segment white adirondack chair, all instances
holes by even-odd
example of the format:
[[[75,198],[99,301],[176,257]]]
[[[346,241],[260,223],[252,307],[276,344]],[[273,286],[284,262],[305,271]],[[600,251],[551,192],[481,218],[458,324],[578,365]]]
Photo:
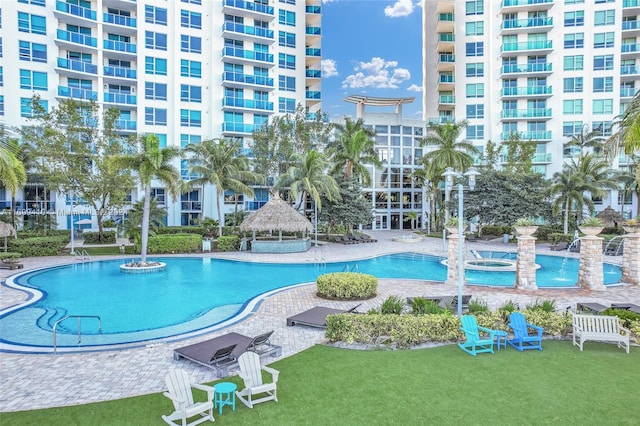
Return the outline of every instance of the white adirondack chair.
[[[183,369],[171,369],[165,377],[165,381],[168,391],[162,394],[172,400],[175,410],[171,415],[163,415],[162,419],[167,423],[174,426],[179,426],[196,425],[208,421],[214,422],[213,411],[213,403],[214,391],[212,387],[203,385],[190,383],[188,374]],[[207,392],[207,400],[204,402],[194,402],[192,388],[200,389]],[[197,415],[202,416],[188,424],[188,419]],[[180,424],[175,422],[180,420]]]
[[[249,408],[253,408],[253,405],[259,403],[271,400],[277,401],[276,391],[279,371],[269,367],[260,365],[260,358],[257,353],[247,351],[241,355],[238,359],[240,370],[239,376],[243,379],[245,385],[245,389],[236,392],[237,397]],[[272,383],[263,383],[262,369],[272,375]],[[259,394],[265,394],[265,396],[254,400],[252,397]]]

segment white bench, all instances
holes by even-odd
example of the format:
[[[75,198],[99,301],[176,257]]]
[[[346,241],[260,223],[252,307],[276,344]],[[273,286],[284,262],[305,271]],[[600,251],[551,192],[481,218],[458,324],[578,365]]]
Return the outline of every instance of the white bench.
[[[573,344],[579,346],[581,351],[583,350],[583,343],[586,341],[597,341],[617,343],[617,347],[625,348],[627,353],[629,353],[630,337],[630,331],[619,324],[619,318],[615,316],[573,314]]]

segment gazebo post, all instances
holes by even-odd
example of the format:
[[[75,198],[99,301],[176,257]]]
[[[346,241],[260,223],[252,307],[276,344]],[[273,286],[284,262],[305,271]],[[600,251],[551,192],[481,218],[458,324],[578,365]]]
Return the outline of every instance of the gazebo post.
[[[256,239],[256,232],[254,229],[252,232],[252,241],[255,241]]]

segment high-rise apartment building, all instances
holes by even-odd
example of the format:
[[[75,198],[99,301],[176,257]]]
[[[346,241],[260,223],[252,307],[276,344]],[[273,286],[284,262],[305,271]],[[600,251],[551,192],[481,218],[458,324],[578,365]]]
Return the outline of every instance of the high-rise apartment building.
[[[31,113],[30,101],[34,93],[40,95],[43,105],[49,110],[63,99],[93,99],[104,108],[111,107],[120,109],[119,130],[126,134],[155,133],[163,146],[181,147],[207,139],[226,137],[241,140],[249,153],[251,132],[276,114],[293,113],[299,103],[313,113],[321,107],[321,0],[30,0],[3,0],[0,4],[0,122],[8,127],[25,125]],[[182,194],[181,199],[172,201],[159,184],[152,192],[168,207],[168,225],[188,224],[203,217],[218,218],[211,198],[215,192],[205,187]],[[18,206],[36,206],[50,211],[68,207],[63,193],[46,206],[38,206],[44,187],[30,186],[18,198]],[[227,213],[234,210],[235,198],[228,193],[224,201]],[[11,195],[0,191],[0,202],[6,208]],[[183,178],[188,179],[188,163],[183,160],[180,166]],[[266,191],[257,191],[256,200],[266,200]],[[69,226],[69,219],[58,218],[59,227]],[[133,192],[133,201],[143,195]]]
[[[549,178],[577,152],[563,149],[563,144],[584,130],[597,132],[606,138],[615,132],[615,117],[624,112],[640,85],[640,0],[435,0],[424,2],[423,16],[424,118],[429,122],[468,121],[465,137],[482,150],[489,140],[497,143],[509,140],[512,134],[518,134],[522,140],[532,140],[538,144],[533,160],[534,169]],[[637,199],[632,200],[632,193],[620,190],[600,202],[599,210],[608,205],[628,216],[636,211]],[[633,162],[622,153],[613,162],[612,167],[622,170],[629,169]]]

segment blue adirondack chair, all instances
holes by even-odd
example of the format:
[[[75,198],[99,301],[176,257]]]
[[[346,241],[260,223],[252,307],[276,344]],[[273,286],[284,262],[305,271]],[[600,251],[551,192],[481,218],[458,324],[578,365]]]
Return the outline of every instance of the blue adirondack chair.
[[[524,315],[519,312],[512,312],[509,317],[510,321],[509,326],[512,330],[514,335],[514,339],[507,339],[508,344],[519,351],[521,351],[528,349],[535,349],[542,350],[542,339],[543,329],[544,328],[527,323]],[[530,335],[530,330],[534,332]]]
[[[475,356],[479,353],[486,353],[484,352],[494,353],[493,347],[494,343],[494,330],[478,326],[476,318],[472,315],[464,315],[461,319],[462,328],[461,329],[464,333],[467,341],[457,344],[460,348],[471,355]],[[482,337],[479,332],[484,332]]]

